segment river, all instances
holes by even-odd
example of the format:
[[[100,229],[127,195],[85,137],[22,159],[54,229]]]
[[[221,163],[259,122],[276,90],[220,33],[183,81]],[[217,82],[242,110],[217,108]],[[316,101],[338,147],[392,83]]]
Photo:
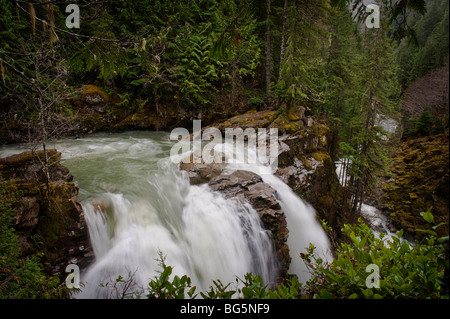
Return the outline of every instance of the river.
[[[212,281],[219,279],[224,283],[236,282],[236,276],[243,279],[245,274],[249,272],[260,275],[266,283],[273,283],[276,278],[276,264],[273,245],[268,231],[264,229],[257,213],[251,206],[241,204],[209,189],[208,185],[190,185],[188,180],[169,156],[173,143],[166,132],[126,132],[111,134],[96,134],[82,139],[64,139],[49,146],[62,152],[62,164],[69,168],[80,190],[78,198],[83,207],[95,256],[95,260],[81,276],[82,289],[74,298],[109,298],[112,293],[109,283],[113,283],[119,275],[126,279],[130,274],[138,287],[146,287],[149,281],[157,275],[160,268],[158,257],[160,253],[166,257],[165,263],[173,267],[173,275],[188,275],[199,290],[206,290],[212,285]],[[318,253],[326,260],[332,260],[328,239],[315,217],[315,210],[292,192],[290,188],[274,175],[268,167],[256,164],[238,163],[228,165],[227,170],[244,169],[260,174],[264,181],[273,187],[278,193],[278,200],[286,216],[289,233],[288,242],[292,261],[289,272],[297,275],[302,282],[306,282],[310,275],[299,255],[311,242],[317,247]],[[28,150],[26,145],[15,145],[0,148],[1,157]]]

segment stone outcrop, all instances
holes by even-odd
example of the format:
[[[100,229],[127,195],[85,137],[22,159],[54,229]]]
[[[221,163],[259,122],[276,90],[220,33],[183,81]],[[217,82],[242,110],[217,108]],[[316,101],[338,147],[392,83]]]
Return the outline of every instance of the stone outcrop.
[[[262,178],[258,175],[252,172],[241,170],[237,170],[230,174],[224,174],[214,177],[208,184],[212,190],[221,192],[227,198],[234,198],[243,203],[250,203],[258,214],[265,228],[271,232],[271,233],[279,263],[278,274],[280,278],[286,278],[287,273],[291,260],[289,253],[289,249],[286,243],[288,234],[288,230],[284,213],[276,199],[276,191],[269,185],[263,182]]]
[[[191,185],[196,185],[209,182],[213,178],[221,174],[225,167],[225,163],[213,163],[207,164],[203,162],[199,163],[194,163],[193,158],[192,153],[189,158],[189,161],[180,163],[180,169],[186,172]]]
[[[82,267],[88,264],[92,260],[93,256],[89,241],[88,232],[81,206],[77,201],[78,187],[72,182],[73,178],[68,169],[60,164],[61,154],[55,150],[48,150],[48,168],[50,179],[47,184],[43,168],[44,151],[38,151],[34,152],[30,151],[0,159],[0,182],[7,193],[15,213],[13,226],[18,236],[23,256],[42,254],[45,263],[49,265],[47,271],[51,273],[56,272],[64,273],[65,266],[69,263],[75,263]]]
[[[305,115],[305,108],[299,107],[291,108],[282,114],[272,111],[251,112],[231,118],[224,122],[210,125],[217,128],[224,134],[225,128],[240,128],[244,130],[248,128],[277,128],[279,133],[279,145],[278,168],[275,174],[291,187],[294,191],[315,208],[320,218],[325,218],[331,226],[340,229],[342,225],[342,215],[337,212],[338,205],[335,199],[340,191],[340,186],[335,172],[335,168],[327,149],[328,136],[329,130],[327,126],[316,121],[311,117]],[[289,249],[286,243],[288,232],[284,213],[276,199],[276,193],[274,189],[264,182],[260,176],[251,172],[239,170],[230,174],[224,173],[224,164],[193,163],[192,158],[188,163],[181,163],[179,168],[185,171],[192,184],[208,183],[211,189],[222,193],[228,198],[235,198],[243,202],[250,203],[260,216],[265,228],[271,232],[278,258],[280,262],[280,277],[286,276],[290,264]]]
[[[82,89],[83,93],[82,94],[81,100],[92,106],[93,108],[96,106],[95,110],[100,113],[105,113],[105,110],[101,107],[104,105],[110,103],[111,99],[111,97],[104,90],[97,86],[93,85],[85,85]]]
[[[278,158],[278,168],[275,174],[287,184],[300,196],[314,207],[320,218],[324,218],[333,226],[339,230],[342,226],[345,213],[338,210],[343,207],[342,203],[338,203],[340,196],[342,190],[337,177],[334,164],[327,150],[328,135],[329,131],[327,126],[310,119],[307,124],[297,131],[289,134],[285,134],[279,138],[280,146],[280,152]]]

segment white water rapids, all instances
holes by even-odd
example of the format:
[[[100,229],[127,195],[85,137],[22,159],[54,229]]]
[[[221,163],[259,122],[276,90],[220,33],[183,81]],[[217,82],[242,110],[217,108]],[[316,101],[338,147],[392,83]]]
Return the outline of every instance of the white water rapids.
[[[224,283],[236,282],[236,276],[243,279],[245,274],[249,272],[260,275],[267,284],[276,280],[274,250],[269,232],[264,229],[256,212],[248,205],[243,205],[232,199],[225,199],[220,193],[211,191],[207,184],[196,186],[190,185],[188,180],[169,157],[170,149],[174,142],[170,141],[168,133],[148,132],[128,132],[117,134],[96,134],[88,138],[63,140],[54,145],[63,155],[63,164],[68,167],[80,189],[79,199],[82,203],[96,259],[81,276],[82,287],[80,293],[75,294],[74,298],[111,298],[111,288],[98,286],[114,282],[119,275],[125,278],[132,273],[138,286],[145,287],[157,275],[160,268],[158,258],[159,251],[166,257],[165,263],[173,267],[173,275],[189,275],[198,291],[208,290],[214,280],[220,279]],[[289,232],[288,243],[292,260],[289,273],[297,274],[300,281],[304,282],[310,277],[305,265],[298,255],[312,242],[324,259],[332,261],[328,239],[321,226],[316,220],[314,209],[306,204],[264,165],[238,163],[228,165],[227,170],[244,169],[260,174],[264,181],[277,191],[279,203],[285,213]],[[104,211],[97,209],[99,202]]]

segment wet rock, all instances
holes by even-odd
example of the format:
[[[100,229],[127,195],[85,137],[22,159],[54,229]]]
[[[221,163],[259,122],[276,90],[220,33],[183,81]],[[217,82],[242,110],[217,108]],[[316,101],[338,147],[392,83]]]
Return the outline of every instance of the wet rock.
[[[265,228],[271,232],[279,265],[278,273],[280,278],[286,278],[291,259],[289,253],[289,249],[286,243],[288,232],[285,216],[276,198],[276,191],[269,185],[263,182],[262,178],[258,175],[252,172],[242,170],[238,170],[230,174],[222,174],[212,179],[208,184],[212,190],[221,192],[227,198],[233,198],[237,199],[243,203],[250,203],[258,214]]]
[[[240,128],[244,130],[247,128],[253,128],[255,129],[268,127],[274,120],[276,117],[276,111],[265,111],[255,112],[251,111],[244,114],[232,117],[225,121],[220,123],[216,123],[210,126],[218,128],[221,132],[225,132],[225,128]],[[203,128],[206,129],[207,127]]]
[[[36,181],[41,183],[45,181],[45,171],[43,168],[43,163],[45,163],[45,158],[47,157],[49,176],[50,174],[52,180],[63,180],[67,182],[72,182],[73,177],[67,168],[59,164],[61,157],[61,153],[54,149],[47,150],[47,155],[46,157],[43,151],[29,151],[14,155],[4,158],[0,158],[0,177],[4,179],[17,179],[29,181]]]
[[[83,91],[82,95],[81,100],[91,105],[96,105],[103,104],[107,103],[111,101],[111,97],[101,88],[97,86],[93,85],[84,85],[82,89]]]
[[[76,259],[79,266],[84,267],[92,261],[93,255],[89,240],[87,227],[81,205],[77,202],[78,188],[72,181],[73,177],[67,168],[60,164],[61,154],[55,150],[49,150],[47,154],[50,179],[47,184],[42,164],[45,157],[44,151],[27,152],[0,159],[0,180],[15,213],[15,218],[12,226],[16,231],[22,251],[22,255],[26,256],[38,254],[43,256],[43,260],[48,266],[46,270],[51,273],[56,272],[64,272],[65,266],[72,260]]]
[[[213,178],[221,174],[226,164],[220,163],[213,163],[207,164],[203,162],[201,163],[194,163],[193,159],[193,155],[191,154],[188,162],[185,163],[183,162],[180,163],[180,169],[186,172],[191,185],[196,185],[209,182]]]
[[[280,147],[279,146],[278,168],[275,174],[288,185],[303,199],[313,206],[317,213],[320,219],[326,219],[331,226],[335,229],[341,229],[344,223],[349,221],[347,211],[342,201],[342,188],[339,183],[335,170],[334,164],[327,150],[327,146],[329,129],[325,124],[315,121],[310,117],[304,117],[305,125],[299,130],[293,133],[281,135],[279,139]]]

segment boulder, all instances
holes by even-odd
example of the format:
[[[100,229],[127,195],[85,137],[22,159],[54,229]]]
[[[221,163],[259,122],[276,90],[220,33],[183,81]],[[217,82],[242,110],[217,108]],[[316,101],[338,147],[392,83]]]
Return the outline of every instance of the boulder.
[[[276,117],[276,111],[262,111],[258,112],[250,111],[244,114],[235,116],[230,118],[223,122],[218,123],[214,123],[211,127],[217,127],[221,132],[225,132],[225,128],[241,128],[244,130],[247,128],[254,128],[255,130],[259,128],[266,128],[273,122]],[[209,127],[204,127],[205,130]]]
[[[221,174],[223,168],[223,164],[216,164],[214,163],[210,164],[198,163],[200,164],[186,163],[180,163],[180,169],[185,170],[192,185],[196,185],[206,183],[213,178]]]
[[[91,106],[93,110],[101,114],[106,113],[102,106],[111,102],[111,97],[101,88],[97,86],[93,85],[84,85],[82,89],[83,93],[82,94],[81,100]]]
[[[180,163],[180,169],[186,172],[191,185],[196,185],[209,182],[213,178],[221,174],[225,167],[225,163],[212,163],[208,164],[203,162],[199,163],[194,163],[193,158],[192,153],[189,158],[189,161]]]

